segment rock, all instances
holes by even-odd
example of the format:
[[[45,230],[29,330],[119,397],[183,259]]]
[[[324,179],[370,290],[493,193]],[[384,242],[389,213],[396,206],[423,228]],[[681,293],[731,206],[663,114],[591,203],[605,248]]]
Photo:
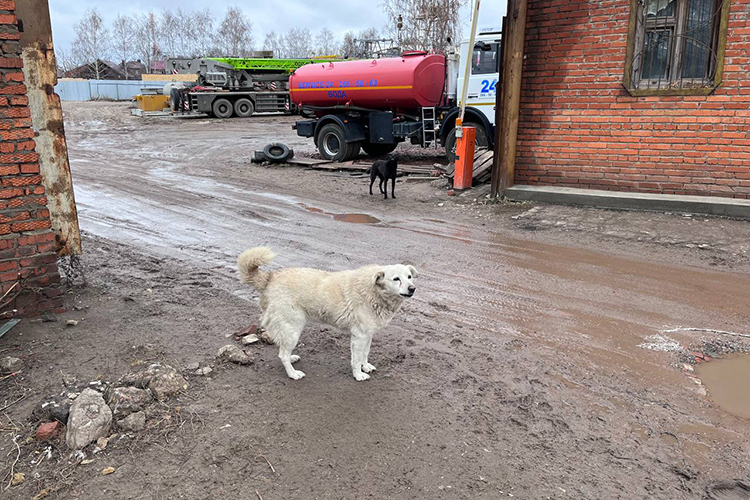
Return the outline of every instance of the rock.
[[[93,389],[86,388],[76,399],[71,406],[66,435],[66,443],[73,450],[81,449],[97,439],[107,434],[112,421],[112,412],[105,402],[101,394]]]
[[[115,419],[120,419],[125,417],[132,413],[141,411],[148,404],[153,400],[153,398],[150,391],[133,387],[118,387],[109,391],[107,401]]]
[[[32,412],[32,416],[38,420],[55,420],[63,424],[67,423],[71,406],[74,400],[79,395],[76,393],[70,393],[60,396],[51,396],[41,401]]]
[[[451,189],[452,190],[449,190],[447,194],[449,195],[447,196],[456,196],[456,192],[455,191]]]
[[[439,207],[443,207],[444,205],[444,204],[442,201],[440,204],[439,202],[437,206]]]
[[[109,440],[109,438],[101,437],[96,440],[96,447],[93,453],[97,453],[102,451],[105,450],[108,444]]]
[[[448,178],[442,177],[430,182],[430,186],[437,188],[442,189],[446,188],[450,186],[450,182]]]
[[[253,344],[259,341],[260,341],[260,337],[259,337],[255,334],[251,334],[246,336],[242,337],[241,342],[242,345],[248,345]]]
[[[195,371],[195,374],[198,375],[202,376],[206,376],[212,372],[213,371],[212,368],[208,367],[204,367]]]
[[[188,386],[187,382],[177,370],[171,366],[156,363],[151,365],[144,371],[128,374],[120,380],[120,384],[137,387],[143,389],[149,389],[157,400],[163,400],[169,397],[177,394],[181,391],[187,390]]]
[[[58,421],[41,424],[38,428],[36,432],[36,439],[39,441],[44,441],[52,438],[58,435],[62,431],[63,425]]]
[[[18,358],[8,356],[0,359],[0,373],[13,373],[21,371],[24,367],[24,364],[22,360]]]
[[[78,321],[70,319],[72,320],[66,320],[66,326],[76,326],[78,325]]]
[[[144,412],[136,412],[121,420],[117,421],[117,426],[124,431],[129,431],[133,432],[140,431],[145,429],[146,419]]]
[[[109,475],[115,472],[115,468],[111,467],[108,467],[104,469],[103,468],[102,473],[104,475]]]
[[[194,371],[200,368],[200,364],[198,362],[195,362],[188,364],[186,367],[187,370]]]
[[[23,473],[15,473],[12,478],[11,481],[10,485],[12,486],[16,486],[24,482],[25,480],[25,474]]]
[[[237,346],[229,344],[219,349],[216,356],[219,359],[239,364],[246,365],[253,363],[253,358],[249,356]]]

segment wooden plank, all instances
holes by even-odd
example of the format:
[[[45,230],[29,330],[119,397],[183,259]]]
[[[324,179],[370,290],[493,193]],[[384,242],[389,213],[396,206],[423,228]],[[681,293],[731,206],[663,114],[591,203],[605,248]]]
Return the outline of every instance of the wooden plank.
[[[404,178],[406,179],[405,180],[410,182],[415,181],[430,181],[438,179],[440,177],[426,176],[408,176]]]
[[[331,161],[327,160],[311,158],[293,158],[287,161],[289,164],[305,166],[309,166],[328,163],[331,163]]]

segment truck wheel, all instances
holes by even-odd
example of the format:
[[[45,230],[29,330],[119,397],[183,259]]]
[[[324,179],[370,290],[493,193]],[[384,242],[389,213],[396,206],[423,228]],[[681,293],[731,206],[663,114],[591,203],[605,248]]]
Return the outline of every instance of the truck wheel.
[[[451,163],[455,162],[456,154],[456,144],[457,140],[456,135],[456,128],[454,127],[448,134],[446,138],[445,145],[446,156]],[[484,129],[481,125],[473,123],[466,123],[467,126],[471,125],[476,127],[475,149],[482,148],[488,148],[489,146],[488,138]]]
[[[251,100],[246,98],[239,98],[234,104],[234,111],[237,117],[250,117],[254,112],[254,106]]]
[[[218,118],[230,118],[234,112],[233,107],[229,100],[222,98],[215,100],[212,106],[213,115]]]
[[[345,142],[344,133],[340,126],[333,124],[326,124],[320,131],[317,138],[317,146],[322,157],[327,160],[336,161],[345,161],[350,154],[350,145]]]
[[[362,148],[368,156],[375,157],[379,157],[384,156],[390,153],[395,150],[398,144],[373,144],[368,142],[362,143]]]
[[[362,144],[361,142],[353,142],[347,144],[347,153],[343,161],[348,161],[353,160],[359,155]]]

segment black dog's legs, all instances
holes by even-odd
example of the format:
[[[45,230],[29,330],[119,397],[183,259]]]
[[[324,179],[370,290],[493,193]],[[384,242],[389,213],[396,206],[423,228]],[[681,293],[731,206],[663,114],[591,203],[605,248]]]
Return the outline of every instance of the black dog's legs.
[[[396,179],[395,175],[392,179],[392,198],[395,199],[395,187]],[[387,190],[387,185],[386,188]]]
[[[381,191],[384,195],[384,199],[388,199],[387,191],[388,185],[387,187],[388,181],[387,177],[384,176],[382,181],[381,182]]]
[[[377,177],[377,173],[373,170],[370,176],[371,177],[371,181],[369,189],[369,194],[372,195],[373,195],[373,193],[372,188],[376,178]]]

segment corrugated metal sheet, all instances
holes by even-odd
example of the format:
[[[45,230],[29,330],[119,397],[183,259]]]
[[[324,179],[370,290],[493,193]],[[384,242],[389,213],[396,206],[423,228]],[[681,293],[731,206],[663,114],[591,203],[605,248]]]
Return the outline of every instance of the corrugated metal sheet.
[[[112,80],[94,80],[82,81],[77,80],[73,81],[59,81],[55,87],[55,91],[63,101],[84,101],[96,99],[121,100],[132,100],[134,96],[140,94],[142,88],[162,88],[168,81],[139,81],[130,80],[126,81]]]

